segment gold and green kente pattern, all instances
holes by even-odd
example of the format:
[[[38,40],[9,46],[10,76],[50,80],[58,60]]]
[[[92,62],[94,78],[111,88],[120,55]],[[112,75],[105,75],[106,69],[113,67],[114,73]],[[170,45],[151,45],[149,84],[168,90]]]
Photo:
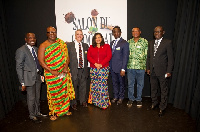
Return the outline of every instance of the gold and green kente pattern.
[[[55,76],[53,75],[49,72],[45,70],[45,72],[44,73],[47,86],[47,95],[49,107],[50,110],[49,115],[60,116],[66,115],[69,110],[70,104],[70,100],[72,100],[75,98],[75,94],[74,89],[72,83],[70,74],[68,74],[64,77],[60,79],[58,76]],[[58,72],[62,72],[65,66],[67,58],[68,58],[68,51],[67,46],[64,41],[58,38],[57,38],[55,43],[52,44],[45,49],[45,62],[49,68],[50,68],[53,70],[57,70]]]

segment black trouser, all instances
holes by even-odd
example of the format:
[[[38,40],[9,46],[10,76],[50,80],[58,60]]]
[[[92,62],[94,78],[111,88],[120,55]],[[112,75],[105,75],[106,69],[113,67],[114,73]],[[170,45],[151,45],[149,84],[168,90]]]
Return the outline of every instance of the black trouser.
[[[163,110],[167,107],[167,103],[168,87],[168,83],[166,77],[165,79],[165,75],[161,76],[156,76],[155,71],[154,73],[154,68],[151,72],[150,77],[151,87],[151,91],[152,105],[154,105],[154,106],[158,104],[158,100],[157,95],[158,97],[158,90],[160,86],[161,95],[161,99],[159,107],[162,111]]]

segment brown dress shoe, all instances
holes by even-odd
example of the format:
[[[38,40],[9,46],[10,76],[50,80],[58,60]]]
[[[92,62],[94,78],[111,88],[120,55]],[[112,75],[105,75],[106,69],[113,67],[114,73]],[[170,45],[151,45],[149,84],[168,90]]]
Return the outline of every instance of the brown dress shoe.
[[[118,99],[114,98],[111,100],[111,103],[115,103],[117,100]]]
[[[73,110],[77,110],[77,105],[75,104],[71,106]]]
[[[161,117],[164,115],[164,110],[160,110],[158,116]]]
[[[84,102],[82,103],[83,107],[88,107],[86,102]]]
[[[122,104],[123,99],[119,99],[117,102],[117,105]]]
[[[33,121],[35,123],[41,123],[42,122],[39,118],[35,117],[34,117],[29,120]]]
[[[149,110],[153,110],[158,107],[158,103],[157,105],[152,105],[148,108],[146,109]]]

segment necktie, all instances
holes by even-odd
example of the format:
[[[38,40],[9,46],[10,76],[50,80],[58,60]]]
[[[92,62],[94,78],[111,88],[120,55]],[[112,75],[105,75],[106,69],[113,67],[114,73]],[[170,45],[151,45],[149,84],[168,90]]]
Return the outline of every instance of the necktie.
[[[82,53],[81,44],[79,42],[79,67],[82,68],[83,68],[83,62]]]
[[[158,45],[158,41],[157,39],[154,45],[154,57],[157,51]]]
[[[116,45],[117,40],[116,39],[113,45],[112,53],[114,53]]]
[[[42,69],[39,63],[37,56],[36,56],[34,48],[32,46],[32,54],[34,58],[37,68],[39,71],[42,71]]]

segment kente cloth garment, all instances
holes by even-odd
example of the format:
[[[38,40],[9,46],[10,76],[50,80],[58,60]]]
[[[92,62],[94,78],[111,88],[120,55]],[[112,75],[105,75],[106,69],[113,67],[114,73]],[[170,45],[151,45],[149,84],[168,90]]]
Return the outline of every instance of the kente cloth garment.
[[[105,67],[98,70],[97,68],[90,68],[90,74],[91,80],[89,96],[88,103],[92,104],[92,103],[97,106],[101,108],[106,108],[110,105],[111,105],[109,98],[108,87],[107,81],[108,79],[109,71],[109,67]]]
[[[47,94],[49,109],[50,110],[49,115],[60,116],[66,115],[69,110],[70,104],[70,100],[72,100],[75,98],[75,94],[70,74],[67,74],[62,78],[53,75],[49,72],[45,70],[45,72],[44,73],[47,86]],[[55,43],[52,44],[45,49],[45,62],[49,68],[50,68],[53,70],[57,70],[58,72],[62,72],[65,66],[67,58],[68,58],[68,51],[67,46],[63,40],[57,38]]]

